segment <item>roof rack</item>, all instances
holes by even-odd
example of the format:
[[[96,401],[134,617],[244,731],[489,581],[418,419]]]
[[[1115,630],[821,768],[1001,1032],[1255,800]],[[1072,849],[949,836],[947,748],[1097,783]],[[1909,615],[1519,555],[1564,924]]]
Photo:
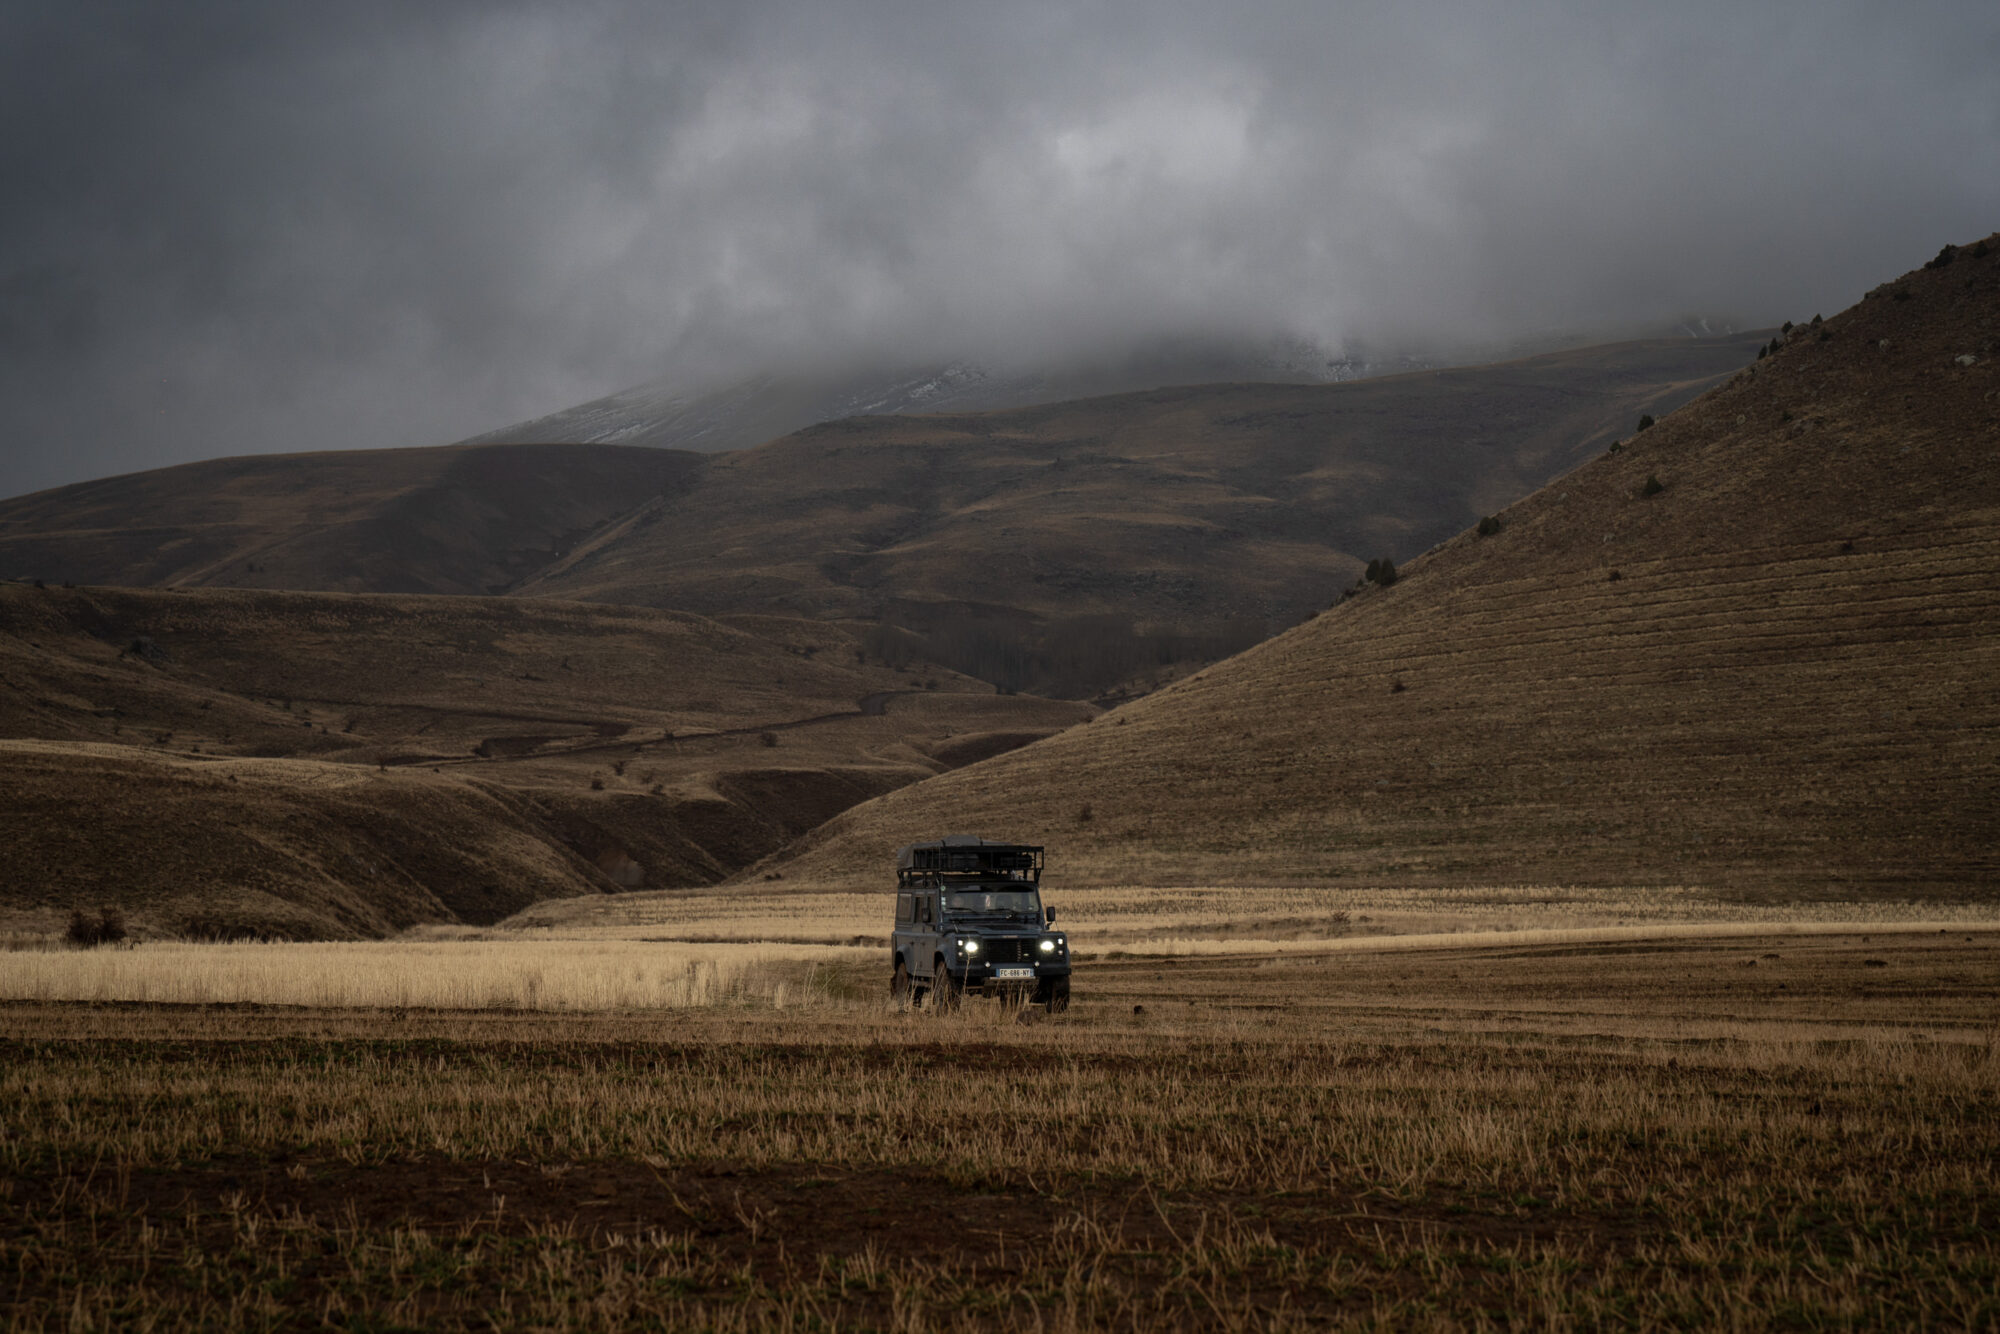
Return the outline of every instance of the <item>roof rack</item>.
[[[1038,885],[1043,866],[1043,847],[1005,842],[958,834],[933,841],[910,844],[898,850],[897,867],[899,884],[923,881],[942,884],[949,880],[1003,880]]]

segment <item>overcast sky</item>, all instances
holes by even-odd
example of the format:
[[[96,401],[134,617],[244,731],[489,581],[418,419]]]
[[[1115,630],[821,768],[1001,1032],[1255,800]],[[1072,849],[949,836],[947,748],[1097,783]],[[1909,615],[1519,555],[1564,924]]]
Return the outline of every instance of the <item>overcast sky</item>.
[[[1695,312],[1764,323],[1836,310],[1939,249],[2000,228],[2000,4],[1966,3],[1325,3],[911,2],[536,3],[12,0],[0,7],[0,494],[220,454],[441,443],[666,374],[690,382],[813,361],[961,356],[1017,365],[1111,351],[1132,339],[1206,332],[1449,340],[1574,327],[1637,326]]]

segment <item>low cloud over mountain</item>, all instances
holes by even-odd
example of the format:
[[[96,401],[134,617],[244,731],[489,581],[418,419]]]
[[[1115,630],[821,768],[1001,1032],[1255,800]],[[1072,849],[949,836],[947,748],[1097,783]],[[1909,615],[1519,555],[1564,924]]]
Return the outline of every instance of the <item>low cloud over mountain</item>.
[[[438,443],[536,416],[663,374],[692,388],[763,372],[964,357],[1010,372],[1092,357],[1163,336],[1451,341],[1719,313],[1753,325],[1845,306],[1869,280],[1989,227],[2000,206],[2000,15],[1976,3],[1760,7],[1414,4],[1371,15],[1316,5],[1004,5],[540,3],[278,7],[212,0],[168,7],[73,2],[11,6],[0,25],[0,151],[7,194],[0,232],[0,494],[224,453]]]

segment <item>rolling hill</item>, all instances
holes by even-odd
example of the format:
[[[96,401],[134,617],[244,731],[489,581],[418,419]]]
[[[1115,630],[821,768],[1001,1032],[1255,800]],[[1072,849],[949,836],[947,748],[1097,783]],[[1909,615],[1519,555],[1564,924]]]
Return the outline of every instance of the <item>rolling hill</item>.
[[[843,814],[760,869],[815,883],[878,883],[897,844],[959,830],[1048,843],[1054,880],[1064,885],[1283,882],[1433,885],[1695,885],[1748,896],[1992,896],[2000,887],[2000,236],[1944,254],[1833,318],[1788,328],[1769,354],[1642,434],[1499,512],[1497,531],[1453,535],[1401,572],[1277,639],[1055,738],[891,794]]]
[[[517,595],[887,624],[877,653],[943,662],[1006,687],[1081,696],[1153,680],[1249,643],[1324,606],[1372,556],[1406,556],[1528,491],[1628,430],[1642,412],[1663,412],[1750,360],[1755,343],[1746,338],[1656,340],[1569,351],[1513,362],[1336,384],[1218,384],[1077,401],[1007,412],[849,418],[729,455],[697,455],[609,445],[478,446],[225,460],[69,487],[0,503],[0,570],[56,582]]]
[[[1038,737],[1090,715],[1089,707],[1011,696],[932,668],[922,680],[860,659],[839,627],[769,621],[752,633],[681,612],[489,598],[201,590],[43,589],[0,583],[0,828],[5,828],[0,925],[48,931],[74,909],[120,908],[145,932],[302,937],[378,935],[422,922],[491,922],[542,898],[714,882],[857,801]]]
[[[569,544],[642,501],[680,486],[700,465],[698,456],[647,448],[542,444],[338,452],[220,459],[88,482],[0,501],[0,576],[101,585],[280,588],[321,591],[481,594],[504,592],[566,551]]]
[[[1680,339],[1592,348],[1509,363],[1329,385],[1207,385],[982,414],[857,418],[824,424],[760,447],[714,458],[696,478],[608,526],[518,589],[523,594],[680,607],[715,614],[751,608],[888,623],[913,631],[921,651],[1000,684],[1078,694],[1104,688],[1136,665],[1115,652],[1138,631],[1203,645],[1250,621],[1246,643],[1327,605],[1372,556],[1412,554],[1602,449],[1646,412],[1664,412],[1752,359],[1750,339]],[[1106,665],[1062,659],[1083,640],[1104,640]]]

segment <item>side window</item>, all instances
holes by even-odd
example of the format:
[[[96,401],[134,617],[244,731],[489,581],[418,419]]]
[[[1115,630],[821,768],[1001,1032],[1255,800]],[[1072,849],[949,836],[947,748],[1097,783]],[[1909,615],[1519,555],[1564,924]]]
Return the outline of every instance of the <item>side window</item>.
[[[918,899],[918,905],[919,921],[927,924],[933,921],[933,896],[925,895]]]
[[[898,894],[896,920],[902,923],[913,921],[913,912],[912,897],[908,892]]]

